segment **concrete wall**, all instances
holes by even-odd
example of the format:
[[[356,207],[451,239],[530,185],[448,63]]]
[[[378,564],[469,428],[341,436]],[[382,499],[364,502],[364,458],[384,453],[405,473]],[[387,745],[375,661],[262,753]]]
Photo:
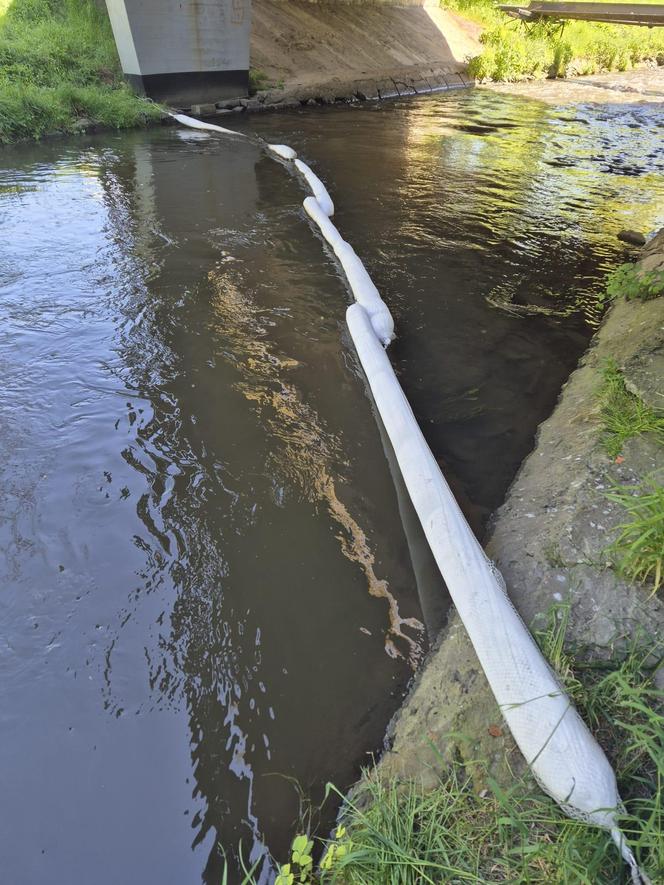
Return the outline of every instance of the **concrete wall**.
[[[215,101],[221,98],[246,94],[248,83],[251,0],[105,0],[123,70],[129,81],[135,89],[157,100],[184,107],[200,102]]]

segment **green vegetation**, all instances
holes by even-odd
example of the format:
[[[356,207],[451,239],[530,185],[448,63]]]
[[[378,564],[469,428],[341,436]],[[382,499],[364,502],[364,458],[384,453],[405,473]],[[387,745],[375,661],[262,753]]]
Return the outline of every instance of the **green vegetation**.
[[[134,95],[123,80],[108,18],[91,0],[0,0],[0,141],[5,143],[24,138],[38,138],[49,132],[74,132],[89,124],[99,124],[120,128],[138,125],[160,117],[161,111],[157,106]]]
[[[664,486],[651,478],[636,485],[617,488],[606,496],[610,499],[620,504],[632,518],[618,527],[618,536],[606,551],[614,559],[619,572],[629,579],[644,583],[653,581],[653,594],[664,584]]]
[[[635,300],[646,301],[664,294],[664,272],[660,271],[645,272],[632,263],[626,263],[619,266],[608,278],[606,288],[606,294],[603,300],[608,301],[623,297],[627,300]]]
[[[609,25],[581,22],[567,22],[562,30],[559,22],[544,22],[526,25],[503,14],[494,0],[448,0],[444,4],[485,27],[481,39],[485,49],[470,61],[469,73],[478,80],[512,81],[525,79],[589,74],[609,70],[626,70],[641,62],[652,61],[664,65],[664,34],[661,29],[642,27]]]
[[[664,486],[651,477],[635,485],[617,486],[606,497],[624,508],[631,519],[618,526],[618,535],[605,551],[621,573],[630,580],[646,583],[652,581],[654,594],[664,582]],[[599,392],[603,431],[602,442],[609,456],[621,461],[620,455],[627,440],[645,433],[651,434],[660,445],[664,446],[664,413],[654,409],[627,389],[624,376],[614,361],[607,361],[602,373],[603,379]]]
[[[487,777],[488,788],[478,794],[467,771],[457,765],[441,776],[436,790],[424,792],[415,782],[383,783],[369,771],[366,775],[362,806],[346,799],[335,839],[323,843],[323,859],[317,872],[310,863],[312,843],[306,836],[297,836],[289,863],[281,867],[280,885],[342,882],[346,885],[421,885],[425,883],[510,883],[514,885],[615,885],[626,880],[626,872],[607,832],[568,818],[526,778],[519,778],[506,790]],[[664,717],[661,712],[663,696],[651,679],[662,659],[662,646],[634,642],[619,660],[591,661],[578,648],[576,658],[564,647],[569,606],[555,606],[546,630],[536,637],[586,720],[614,764],[626,808],[620,822],[638,860],[653,882],[664,880],[664,805],[662,787],[664,776]],[[304,856],[303,867],[293,860]],[[254,882],[249,873],[244,882]]]
[[[270,85],[268,76],[262,70],[255,68],[250,68],[249,73],[249,95],[251,96],[255,95],[258,91],[268,88]]]
[[[603,444],[608,454],[612,457],[620,455],[626,440],[644,433],[652,433],[664,445],[664,414],[660,414],[627,389],[624,376],[614,361],[609,360],[602,371],[603,380],[599,392],[601,415],[603,426]]]

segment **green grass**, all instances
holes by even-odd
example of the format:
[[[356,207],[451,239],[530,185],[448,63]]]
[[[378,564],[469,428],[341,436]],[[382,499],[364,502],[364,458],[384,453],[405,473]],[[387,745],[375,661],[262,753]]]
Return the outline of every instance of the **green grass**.
[[[602,442],[607,454],[614,458],[620,454],[627,440],[644,433],[651,433],[660,443],[664,444],[664,414],[656,411],[627,389],[624,376],[614,361],[608,360],[602,372],[602,382],[599,392],[602,426]]]
[[[631,263],[625,263],[616,268],[608,277],[606,287],[606,294],[602,300],[607,301],[618,299],[645,301],[651,300],[664,294],[664,272],[655,270],[650,272],[644,271],[637,264]]]
[[[365,811],[349,806],[346,813],[348,852],[338,865],[339,881],[361,885],[415,885],[419,883],[482,883],[505,882],[521,885],[584,883],[588,885],[615,885],[626,880],[625,870],[606,832],[565,817],[555,804],[521,778],[506,790],[491,782],[485,797],[478,795],[462,769],[458,768],[441,777],[437,790],[424,793],[414,782],[383,784],[374,777],[368,776],[369,806]],[[615,765],[626,811],[621,823],[639,861],[654,882],[664,880],[664,809],[662,799],[662,779],[664,775],[664,718],[661,713],[662,694],[652,684],[652,649],[642,652],[635,648],[620,662],[575,666],[569,657],[561,674],[582,713]]]
[[[614,560],[620,573],[631,580],[653,584],[653,594],[664,584],[664,486],[652,478],[636,485],[618,488],[606,495],[609,499],[621,505],[631,519],[619,525],[617,537],[607,550],[608,555]]]
[[[515,885],[619,885],[628,881],[627,873],[606,831],[569,819],[526,778],[519,777],[506,789],[488,779],[489,788],[479,795],[465,769],[455,765],[445,772],[433,791],[423,791],[415,781],[383,783],[372,771],[365,774],[362,807],[346,799],[337,838],[324,844],[323,853],[333,852],[330,867],[305,876],[302,882],[353,885],[423,885],[427,883],[507,883]],[[621,657],[611,661],[590,660],[577,649],[577,658],[564,646],[568,607],[562,604],[552,611],[549,627],[537,637],[580,711],[614,765],[626,810],[620,822],[639,863],[654,883],[664,881],[664,810],[662,788],[664,773],[664,737],[663,694],[653,684],[653,674],[662,659],[662,646],[634,639]],[[289,874],[300,882],[299,867],[290,860]]]
[[[265,72],[260,69],[254,68],[250,68],[249,73],[249,93],[252,97],[254,95],[259,91],[270,87],[270,83],[269,78]]]
[[[123,80],[108,18],[91,0],[0,0],[0,142],[6,143],[26,138],[38,138],[50,132],[76,132],[85,124],[96,124],[120,128],[144,124],[161,116],[161,110],[155,105],[134,95]]]
[[[469,73],[478,80],[509,81],[536,78],[591,74],[611,70],[627,70],[644,61],[652,61],[664,65],[664,29],[581,22],[567,22],[561,33],[560,23],[542,22],[527,26],[503,14],[494,0],[444,0],[444,5],[481,24],[485,29],[481,37],[485,49],[470,61]]]

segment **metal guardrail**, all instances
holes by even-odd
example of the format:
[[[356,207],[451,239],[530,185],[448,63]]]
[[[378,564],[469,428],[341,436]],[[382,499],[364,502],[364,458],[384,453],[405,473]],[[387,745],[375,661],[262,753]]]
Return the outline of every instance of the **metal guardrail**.
[[[532,2],[529,6],[499,5],[500,9],[509,15],[527,22],[533,22],[545,19],[570,20],[578,20],[621,24],[644,25],[650,27],[664,26],[664,4],[603,3],[589,2],[563,2]]]

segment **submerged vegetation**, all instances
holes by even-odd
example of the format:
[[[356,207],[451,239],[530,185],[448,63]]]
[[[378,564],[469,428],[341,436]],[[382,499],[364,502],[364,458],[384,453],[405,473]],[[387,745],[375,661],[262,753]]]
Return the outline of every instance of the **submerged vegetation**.
[[[383,783],[373,772],[365,773],[363,802],[344,801],[340,825],[332,840],[322,843],[322,861],[317,871],[313,868],[311,839],[301,834],[294,842],[291,856],[280,868],[279,885],[341,882],[345,885],[420,885],[424,883],[478,883],[507,882],[517,885],[584,883],[588,885],[612,885],[625,881],[625,870],[607,831],[568,818],[525,777],[517,777],[512,785],[504,789],[481,772],[452,766],[440,777],[436,790],[424,791],[415,781]],[[564,649],[568,607],[563,604],[554,608],[548,628],[536,637],[578,708],[613,762],[626,808],[620,822],[638,860],[653,882],[664,880],[664,801],[662,783],[664,776],[664,720],[661,695],[652,678],[661,661],[662,647],[634,642],[621,657],[611,661],[590,661],[580,648],[574,656]],[[488,784],[480,793],[475,787],[478,776]],[[254,881],[249,871],[244,883]]]
[[[484,47],[483,52],[470,60],[469,73],[478,80],[511,81],[524,79],[581,75],[614,70],[625,71],[642,62],[664,64],[664,36],[663,29],[632,26],[621,26],[575,21],[567,22],[562,28],[560,22],[540,22],[526,26],[502,13],[494,0],[444,0],[444,5],[477,22],[485,29],[480,39]]]
[[[38,138],[49,132],[76,132],[88,125],[95,124],[121,128],[143,124],[162,115],[157,106],[133,94],[123,79],[108,18],[91,0],[0,0],[0,141],[5,143],[24,138]]]

